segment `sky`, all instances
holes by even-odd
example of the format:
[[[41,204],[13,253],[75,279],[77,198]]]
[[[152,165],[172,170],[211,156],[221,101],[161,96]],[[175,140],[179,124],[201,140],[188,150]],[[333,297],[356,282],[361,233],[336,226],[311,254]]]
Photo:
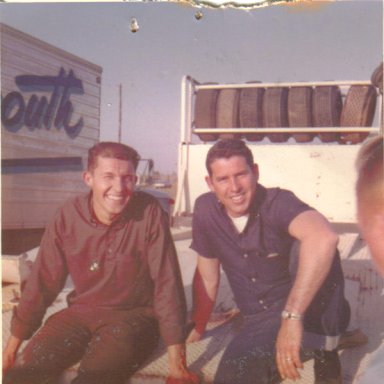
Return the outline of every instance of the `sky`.
[[[122,141],[136,148],[143,158],[154,158],[155,170],[164,173],[176,172],[178,147],[180,136],[181,83],[183,76],[189,75],[201,82],[240,83],[255,80],[270,82],[344,80],[368,80],[383,57],[383,13],[381,0],[302,2],[289,5],[276,5],[251,9],[220,9],[198,8],[182,4],[161,2],[57,3],[0,3],[0,21],[94,63],[102,67],[100,140],[117,140],[119,120],[119,85],[122,85]],[[132,18],[137,20],[139,28],[135,34],[130,29]],[[197,11],[203,12],[200,19],[195,17]]]

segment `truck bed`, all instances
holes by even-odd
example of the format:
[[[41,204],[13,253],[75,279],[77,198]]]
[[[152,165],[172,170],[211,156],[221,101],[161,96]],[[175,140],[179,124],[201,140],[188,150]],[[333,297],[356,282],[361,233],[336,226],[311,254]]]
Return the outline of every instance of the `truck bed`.
[[[342,264],[346,279],[346,292],[352,308],[351,331],[359,329],[369,338],[367,343],[360,339],[361,345],[339,350],[343,371],[343,384],[354,384],[358,376],[364,369],[371,355],[383,342],[384,326],[383,322],[384,312],[383,280],[376,272],[371,262],[369,252],[365,244],[358,234],[353,232],[340,233],[339,249],[342,259]],[[207,331],[202,341],[187,346],[188,364],[191,370],[197,373],[202,379],[202,383],[211,383],[222,355],[226,346],[235,334],[239,323],[239,319],[226,278],[223,275],[216,307],[209,323]],[[196,255],[189,249],[190,239],[190,228],[173,229],[175,242],[179,257],[187,299],[188,308],[191,309],[192,298],[191,289],[192,279],[196,263]],[[167,357],[164,345],[159,345],[153,356],[126,384],[164,384],[167,374]],[[15,284],[3,287],[3,313],[2,320],[3,344],[9,335],[9,326],[12,312],[11,307],[16,304],[15,296],[19,290],[19,286]],[[295,383],[309,384],[314,382],[313,373],[313,360],[305,363],[301,379]],[[71,288],[67,287],[49,309],[47,315],[51,314],[65,306],[65,296]],[[76,374],[76,365],[65,371],[59,384],[67,384]],[[361,334],[357,333],[351,345],[358,345]],[[284,384],[293,382],[285,379]]]

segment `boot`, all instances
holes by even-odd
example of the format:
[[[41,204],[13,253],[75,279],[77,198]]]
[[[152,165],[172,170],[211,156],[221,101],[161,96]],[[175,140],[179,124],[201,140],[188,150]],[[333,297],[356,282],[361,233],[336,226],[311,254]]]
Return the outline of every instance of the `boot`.
[[[337,350],[330,351],[320,350],[316,350],[314,356],[314,366],[315,380],[315,384],[342,384],[342,379],[341,366]]]

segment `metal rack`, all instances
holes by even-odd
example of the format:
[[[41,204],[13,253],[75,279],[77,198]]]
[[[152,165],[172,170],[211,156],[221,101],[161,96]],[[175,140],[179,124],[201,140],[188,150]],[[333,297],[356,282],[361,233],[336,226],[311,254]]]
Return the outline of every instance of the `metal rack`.
[[[243,128],[239,127],[223,128],[218,127],[198,128],[194,127],[194,109],[196,93],[200,90],[207,89],[220,89],[266,88],[286,87],[290,88],[299,87],[337,86],[340,90],[343,100],[351,86],[356,85],[366,86],[372,85],[370,81],[335,81],[268,83],[242,83],[220,84],[201,84],[190,76],[184,76],[181,83],[181,108],[180,137],[178,159],[178,187],[175,204],[174,214],[177,216],[192,213],[194,198],[191,188],[193,187],[191,180],[191,172],[200,172],[194,157],[192,170],[191,165],[191,150],[199,146],[209,147],[213,143],[198,141],[197,134],[219,134],[230,133],[237,134],[260,133],[264,134],[277,133],[293,134],[298,133],[324,133],[329,132],[340,133],[344,132],[353,133],[360,133],[383,134],[383,129],[381,121],[383,114],[383,100],[382,95],[378,93],[375,116],[378,124],[374,126],[344,127],[337,126],[331,127],[267,127]],[[360,146],[359,144],[349,145],[341,145],[323,142],[317,146],[312,143],[277,143],[280,149],[285,148],[292,150],[292,146],[307,147],[321,147],[323,151],[331,150],[336,151],[335,147],[339,147],[340,152],[352,149],[347,147],[354,147],[356,151]],[[276,144],[269,142],[261,142],[255,143],[249,142],[250,146],[255,146],[260,150],[261,146],[274,149]],[[349,160],[354,156],[349,155]],[[203,177],[200,182],[203,183]]]
[[[189,76],[184,76],[182,80],[181,91],[181,142],[186,144],[192,142],[192,134],[207,133],[235,133],[239,134],[250,133],[260,133],[262,128],[262,133],[297,133],[332,132],[356,132],[360,133],[369,132],[376,133],[383,132],[383,128],[377,127],[300,127],[256,128],[243,128],[239,127],[227,128],[214,127],[208,128],[197,128],[193,127],[193,109],[194,97],[198,90],[207,89],[227,89],[262,88],[289,87],[287,88],[297,87],[338,86],[341,90],[344,97],[350,86],[355,85],[359,85],[366,86],[371,85],[371,81],[330,81],[308,82],[261,83],[242,83],[220,84],[201,84],[196,80]],[[382,99],[382,95],[378,94],[378,111],[380,117],[383,106]]]

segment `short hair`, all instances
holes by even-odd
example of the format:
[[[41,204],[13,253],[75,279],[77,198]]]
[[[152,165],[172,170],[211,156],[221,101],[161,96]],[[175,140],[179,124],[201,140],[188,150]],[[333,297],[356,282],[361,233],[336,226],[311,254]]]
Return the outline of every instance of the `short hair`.
[[[115,142],[100,142],[92,146],[88,151],[88,156],[87,169],[90,173],[96,168],[97,164],[97,159],[98,157],[119,159],[128,161],[132,162],[132,163],[136,171],[140,157],[137,151],[131,147],[124,144],[119,143]]]
[[[212,174],[211,164],[216,160],[222,158],[228,159],[234,156],[239,156],[244,157],[248,165],[252,168],[254,164],[253,154],[250,149],[246,146],[245,142],[239,139],[222,139],[214,144],[210,149],[207,154],[206,161],[206,168],[210,177]]]
[[[358,175],[356,185],[356,191],[358,203],[364,206],[364,210],[366,207],[377,208],[380,206],[384,206],[384,163],[383,156],[384,152],[383,143],[383,136],[380,135],[372,139],[371,139],[364,144],[359,151],[356,161],[356,168]]]

